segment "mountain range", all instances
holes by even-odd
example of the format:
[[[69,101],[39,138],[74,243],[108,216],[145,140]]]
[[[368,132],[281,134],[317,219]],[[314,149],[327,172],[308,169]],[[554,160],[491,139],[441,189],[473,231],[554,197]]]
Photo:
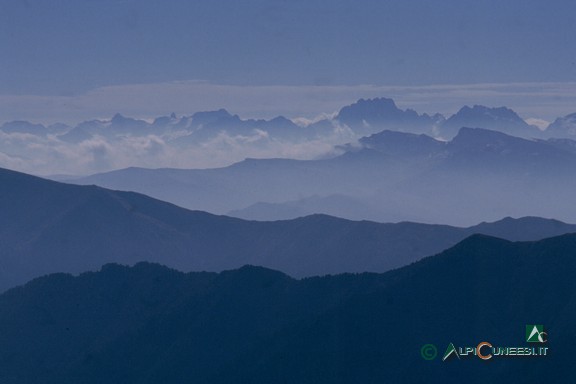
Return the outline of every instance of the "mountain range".
[[[341,108],[335,119],[340,124],[347,126],[362,135],[367,135],[378,132],[384,129],[390,129],[407,132],[420,133],[431,133],[434,126],[444,124],[445,118],[441,114],[437,114],[430,116],[427,114],[419,114],[415,111],[411,109],[403,110],[397,107],[395,103],[392,99],[384,98],[378,98],[374,99],[361,99],[351,105]]]
[[[14,121],[4,123],[0,128],[0,166],[38,175],[86,175],[134,166],[144,167],[211,168],[229,165],[247,158],[269,158],[274,157],[312,159],[328,157],[333,154],[333,148],[385,130],[426,135],[444,141],[453,139],[462,127],[490,129],[526,139],[575,138],[572,114],[558,119],[543,131],[527,123],[511,109],[505,107],[465,106],[451,116],[445,117],[440,114],[421,114],[411,109],[400,109],[391,98],[360,99],[360,100],[318,120],[289,119],[281,115],[271,119],[244,119],[223,109],[178,116],[174,114],[144,120],[116,114],[110,119],[97,119],[83,122],[73,126],[62,124],[43,125],[36,122]]]
[[[113,137],[127,135],[138,136],[152,134],[162,136],[179,131],[177,143],[200,143],[213,138],[224,132],[233,135],[250,135],[257,131],[261,131],[276,139],[298,141],[324,136],[333,132],[339,126],[344,126],[350,129],[355,135],[364,136],[388,130],[412,133],[422,133],[447,139],[453,138],[461,127],[485,128],[521,137],[575,137],[574,114],[559,118],[543,131],[527,123],[514,111],[505,107],[465,106],[451,116],[445,117],[439,113],[433,115],[419,114],[411,109],[401,110],[392,99],[382,97],[371,99],[360,99],[355,103],[341,108],[334,118],[327,118],[302,127],[282,115],[269,120],[259,119],[242,119],[237,115],[232,115],[226,110],[205,111],[179,117],[174,114],[158,117],[150,121],[126,117],[118,113],[109,120],[93,120],[83,122],[73,127],[62,124],[53,124],[49,126],[25,121],[13,121],[2,124],[0,130],[6,133],[23,133],[42,136],[52,135],[65,142],[78,143],[96,136]]]
[[[383,222],[412,221],[468,226],[484,221],[495,221],[504,216],[518,217],[527,216],[551,217],[567,221],[576,216],[576,200],[572,192],[576,186],[576,142],[569,139],[525,139],[490,130],[475,128],[462,128],[451,141],[442,141],[426,135],[392,131],[384,131],[361,139],[357,142],[339,147],[340,155],[319,160],[249,159],[224,168],[204,169],[153,169],[131,168],[68,180],[80,184],[94,184],[113,189],[135,191],[188,208],[252,219],[276,220],[293,218],[314,213],[322,213],[357,220],[366,219]]]
[[[61,273],[43,277],[0,295],[0,381],[7,384],[94,383],[275,383],[380,383],[384,382],[437,383],[456,381],[508,383],[573,382],[576,378],[570,362],[576,338],[571,330],[575,316],[576,236],[572,234],[533,242],[516,243],[476,234],[441,254],[384,274],[349,274],[295,280],[279,272],[251,266],[220,273],[182,273],[158,265],[141,263],[131,268],[110,263],[97,272],[84,273],[76,277]],[[495,356],[485,361],[465,355],[441,361],[451,342],[458,347],[476,346],[483,340],[496,347],[547,348],[547,356]],[[547,335],[546,344],[526,342],[525,328],[531,324],[542,324]],[[421,349],[430,343],[438,350],[428,361]]]
[[[381,272],[402,266],[443,250],[474,233],[494,235],[513,240],[533,240],[576,231],[576,226],[558,221],[538,218],[506,219],[465,228],[404,222],[395,224],[385,224],[366,221],[351,221],[323,215],[315,215],[293,220],[269,222],[249,221],[197,211],[191,211],[135,193],[114,191],[94,186],[79,186],[60,183],[8,170],[0,170],[0,243],[3,249],[0,264],[0,289],[6,289],[47,273],[62,272],[76,273],[96,269],[108,262],[131,264],[141,261],[157,262],[186,271],[219,271],[251,264],[277,269],[296,277],[363,271]]]

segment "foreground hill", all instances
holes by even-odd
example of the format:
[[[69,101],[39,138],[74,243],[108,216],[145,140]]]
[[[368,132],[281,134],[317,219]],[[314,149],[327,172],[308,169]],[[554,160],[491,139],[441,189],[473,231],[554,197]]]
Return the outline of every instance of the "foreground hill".
[[[78,272],[98,268],[105,263],[114,262],[133,264],[139,261],[159,262],[178,269],[218,271],[239,267],[247,263],[277,269],[296,277],[347,272],[381,272],[404,265],[452,246],[467,236],[477,232],[501,236],[513,240],[531,240],[576,231],[576,226],[556,221],[535,218],[513,219],[467,228],[410,223],[384,224],[363,221],[357,222],[319,215],[288,221],[268,222],[247,221],[185,209],[135,193],[113,191],[93,186],[78,186],[54,182],[7,170],[0,170],[0,242],[2,249],[0,256],[0,286],[2,290],[41,275],[54,272]]]
[[[5,384],[64,383],[302,383],[463,382],[573,382],[576,378],[571,362],[576,338],[571,328],[576,317],[576,235],[567,235],[535,242],[518,243],[477,235],[438,255],[390,273],[349,275],[294,280],[281,273],[250,266],[221,273],[181,273],[157,265],[139,264],[132,268],[109,264],[98,273],[85,273],[77,277],[61,274],[40,278],[0,296],[0,381]],[[496,346],[549,348],[547,357],[508,356],[483,361],[473,356],[441,360],[447,345],[475,346],[485,340]],[[548,343],[526,343],[525,330],[526,324],[544,324]],[[437,346],[438,356],[429,362],[421,357],[421,346],[431,343]]]

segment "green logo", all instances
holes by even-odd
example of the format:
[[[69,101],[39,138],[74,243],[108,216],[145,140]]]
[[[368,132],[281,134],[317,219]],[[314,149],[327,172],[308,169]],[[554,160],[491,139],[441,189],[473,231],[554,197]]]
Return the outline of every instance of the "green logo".
[[[544,328],[543,325],[526,325],[526,341],[528,342],[539,343],[545,343],[547,340],[547,334],[548,333],[544,332]]]
[[[442,357],[442,361],[444,361],[450,356],[453,354],[459,359],[460,359],[458,352],[453,344],[454,343],[450,343],[447,348],[443,358]]]
[[[431,344],[426,344],[424,345],[423,345],[420,352],[423,359],[428,360],[432,360],[436,358],[437,354],[437,349],[435,345]]]

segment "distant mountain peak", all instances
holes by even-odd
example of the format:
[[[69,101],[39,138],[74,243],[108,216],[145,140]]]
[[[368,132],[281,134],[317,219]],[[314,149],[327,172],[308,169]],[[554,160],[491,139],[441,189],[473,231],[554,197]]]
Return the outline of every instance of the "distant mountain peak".
[[[209,111],[197,112],[192,115],[192,124],[196,127],[203,127],[224,125],[232,123],[240,123],[241,119],[236,115],[230,114],[227,110],[222,108],[218,110],[213,111]]]
[[[475,105],[472,107],[466,106],[462,107],[458,113],[468,113],[483,114],[488,114],[492,116],[511,117],[519,117],[516,112],[509,108],[504,106],[498,107],[489,107],[482,105]]]
[[[481,105],[474,105],[473,107],[465,106],[460,109],[456,114],[450,117],[447,121],[448,122],[471,119],[479,119],[484,122],[505,121],[522,125],[528,125],[516,112],[509,108],[503,106],[501,107],[488,107]]]
[[[462,127],[475,127],[493,130],[507,133],[515,136],[526,137],[535,137],[541,134],[538,128],[527,123],[514,111],[507,107],[488,107],[481,105],[474,105],[473,107],[465,106],[460,109],[457,113],[453,115],[444,122],[441,127],[442,136],[446,138],[454,137]]]
[[[391,98],[383,98],[365,99],[359,99],[356,103],[346,106],[341,109],[336,117],[337,120],[358,132],[364,134],[375,133],[384,129],[413,132],[426,133],[431,132],[437,117],[433,118],[426,114],[420,115],[412,109],[403,110],[397,107],[396,103]]]
[[[289,123],[293,124],[293,122],[289,119],[281,115],[275,117],[268,122],[273,123]]]
[[[549,125],[545,131],[546,133],[555,137],[561,137],[565,138],[568,137],[572,138],[576,136],[576,113],[572,113],[563,117],[557,118],[554,122]]]
[[[120,113],[117,113],[112,117],[111,122],[114,123],[121,123],[129,119],[125,117]]]
[[[380,97],[381,98],[365,99],[362,98],[357,101],[356,105],[366,105],[371,107],[375,107],[379,109],[399,110],[395,103],[393,99],[390,98]]]
[[[203,111],[194,113],[192,116],[193,119],[203,118],[207,117],[214,118],[228,118],[233,116],[225,109],[223,108],[220,109],[211,111]]]
[[[398,114],[404,112],[398,108],[393,100],[388,98],[383,98],[365,99],[361,98],[356,102],[348,106],[342,107],[336,119],[342,120],[342,119],[346,120],[354,116],[361,114],[370,117],[386,117],[391,114]]]

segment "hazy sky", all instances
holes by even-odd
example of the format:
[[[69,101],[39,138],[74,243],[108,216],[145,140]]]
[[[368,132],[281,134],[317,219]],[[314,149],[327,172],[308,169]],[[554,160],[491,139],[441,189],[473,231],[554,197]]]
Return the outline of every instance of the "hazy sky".
[[[416,87],[415,95],[425,85],[459,85],[459,92],[463,92],[462,84],[507,84],[530,83],[531,103],[540,98],[539,106],[557,103],[569,105],[561,110],[562,114],[574,112],[574,100],[539,92],[576,80],[576,2],[569,0],[436,0],[193,0],[0,0],[0,121],[23,118],[71,121],[91,117],[106,117],[116,112],[139,116],[170,112],[170,105],[182,113],[190,113],[219,104],[243,115],[284,113],[311,117],[312,111],[331,113],[338,103],[359,97],[396,96],[386,92],[391,86]],[[543,112],[524,117],[550,118],[554,113]],[[517,99],[510,100],[509,105],[529,109]],[[470,95],[462,93],[462,103],[472,103]],[[453,99],[452,94],[438,94],[441,113],[443,95]],[[325,90],[340,92],[338,97],[326,95]],[[174,94],[174,81],[181,88]],[[476,85],[467,88],[476,95]],[[547,83],[542,88],[533,83]],[[159,100],[156,92],[166,96]],[[406,97],[407,105],[414,98]]]

